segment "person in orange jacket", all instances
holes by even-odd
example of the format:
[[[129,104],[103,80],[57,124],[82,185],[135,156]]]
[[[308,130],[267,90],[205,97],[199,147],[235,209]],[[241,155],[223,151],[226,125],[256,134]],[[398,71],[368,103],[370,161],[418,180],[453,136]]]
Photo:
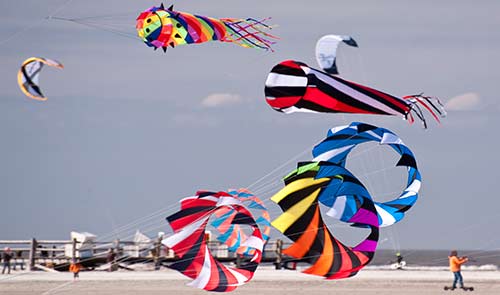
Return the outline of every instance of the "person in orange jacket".
[[[74,259],[70,265],[69,270],[73,273],[74,279],[75,281],[78,277],[79,279],[79,273],[82,268],[82,265],[77,261],[75,260]]]
[[[461,265],[467,262],[468,260],[467,256],[462,257],[458,257],[458,254],[456,250],[452,250],[450,254],[449,259],[450,270],[454,275],[454,279],[452,287],[452,290],[456,288],[457,281],[458,283],[463,290],[464,287],[463,282],[463,278],[461,274]]]

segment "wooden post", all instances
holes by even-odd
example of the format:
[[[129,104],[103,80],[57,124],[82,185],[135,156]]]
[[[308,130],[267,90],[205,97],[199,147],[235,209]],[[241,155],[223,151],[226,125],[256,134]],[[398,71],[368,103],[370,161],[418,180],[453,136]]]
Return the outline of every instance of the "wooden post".
[[[155,255],[153,258],[155,267],[154,265],[154,268],[155,270],[159,270],[160,268],[160,257],[161,245],[162,237],[158,237],[158,238],[155,245]]]
[[[115,242],[115,250],[116,256],[117,258],[120,254],[120,239],[116,239]],[[116,261],[116,258],[115,259]]]
[[[35,269],[35,262],[37,246],[37,242],[35,238],[32,238],[31,242],[31,246],[29,254],[29,265],[28,267],[29,271],[34,271]]]
[[[275,248],[276,254],[275,269],[281,269],[282,267],[282,252],[283,242],[281,239],[277,239],[276,244],[276,250]]]
[[[118,266],[117,259],[119,259],[120,255],[120,239],[116,239],[115,242],[115,256],[112,262],[111,266],[113,271],[114,271],[118,270]]]
[[[72,261],[76,261],[77,241],[75,237],[72,241]]]

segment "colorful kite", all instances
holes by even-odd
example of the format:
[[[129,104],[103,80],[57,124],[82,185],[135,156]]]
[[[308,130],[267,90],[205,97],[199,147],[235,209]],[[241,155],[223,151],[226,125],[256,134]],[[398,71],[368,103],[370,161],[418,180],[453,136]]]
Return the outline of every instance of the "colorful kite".
[[[166,10],[162,4],[158,7],[152,7],[143,12],[138,16],[136,26],[139,37],[150,47],[154,47],[155,50],[161,47],[165,52],[168,46],[174,47],[178,45],[206,42],[216,40],[223,42],[229,42],[237,44],[243,47],[258,48],[272,51],[271,45],[276,44],[270,39],[277,39],[263,30],[271,28],[264,23],[268,18],[261,21],[250,18],[246,19],[235,19],[231,18],[217,19],[204,16],[200,16],[173,10],[173,5]]]
[[[351,36],[341,35],[325,35],[317,41],[315,54],[318,65],[326,72],[333,75],[338,75],[339,73],[337,68],[336,63],[337,48],[341,42],[353,47],[358,47],[357,43]]]
[[[173,236],[165,238],[162,243],[173,250],[180,259],[168,267],[177,270],[193,280],[188,285],[204,290],[222,292],[231,291],[250,280],[262,258],[264,242],[261,232],[252,215],[239,199],[226,192],[216,192],[198,191],[195,196],[186,198],[180,201],[181,205],[180,211],[166,218],[174,232]],[[205,230],[210,216],[220,210],[226,210],[228,208],[237,212],[232,221],[233,224],[246,225],[252,229],[251,235],[243,242],[241,246],[252,248],[254,253],[250,260],[237,268],[226,266],[215,259],[210,252],[205,237]]]
[[[211,223],[220,234],[217,238],[219,241],[227,245],[229,251],[249,258],[255,254],[255,248],[249,247],[244,245],[244,242],[249,238],[243,229],[237,222],[236,218],[238,213],[234,208],[224,207],[214,213],[215,218]],[[256,223],[260,229],[265,243],[268,240],[271,227],[269,214],[263,202],[249,191],[245,189],[241,189],[237,190],[228,190],[228,193],[241,201],[250,212],[251,210],[256,219]]]
[[[305,63],[289,60],[274,66],[267,78],[265,85],[266,102],[275,110],[286,113],[304,112],[346,113],[392,115],[402,117],[412,123],[414,122],[413,114],[420,119],[426,128],[427,126],[422,107],[428,110],[439,123],[439,116],[445,116],[445,112],[441,103],[437,98],[420,95],[413,95],[399,98],[371,88],[345,80],[337,76],[333,76],[309,67]]]
[[[18,73],[18,84],[22,92],[27,96],[33,99],[41,101],[45,101],[48,99],[43,94],[40,88],[39,83],[39,76],[42,69],[44,65],[58,68],[62,70],[63,66],[60,62],[53,60],[44,58],[36,57],[32,57],[25,60],[22,65]]]
[[[410,209],[416,202],[421,184],[421,176],[417,168],[416,160],[412,152],[397,135],[386,129],[359,122],[354,122],[347,126],[336,127],[329,130],[326,139],[314,147],[313,151],[314,161],[326,161],[340,165],[345,167],[348,154],[358,145],[367,142],[376,142],[380,144],[389,146],[399,154],[400,158],[395,166],[406,166],[408,171],[407,180],[407,185],[399,197],[391,201],[380,203],[375,201],[375,206],[378,214],[379,224],[382,227],[391,225],[399,221],[404,217],[404,213]],[[333,210],[336,208],[345,206],[346,201],[339,202],[332,199],[320,199],[320,202]]]
[[[337,279],[351,277],[371,261],[377,246],[379,231],[377,214],[373,203],[367,191],[363,186],[351,173],[341,166],[328,162],[305,162],[299,164],[297,169],[284,178],[285,187],[270,199],[276,203],[283,209],[283,214],[273,221],[272,225],[294,242],[289,248],[285,249],[283,253],[292,257],[309,262],[312,266],[305,270],[304,273],[322,276],[328,279]],[[338,210],[332,216],[343,216],[343,221],[351,223],[358,227],[366,227],[371,230],[369,235],[355,247],[346,246],[334,237],[323,221],[318,203],[321,198],[346,199],[353,200],[356,206],[354,209],[348,206],[341,208],[336,207],[331,210]]]

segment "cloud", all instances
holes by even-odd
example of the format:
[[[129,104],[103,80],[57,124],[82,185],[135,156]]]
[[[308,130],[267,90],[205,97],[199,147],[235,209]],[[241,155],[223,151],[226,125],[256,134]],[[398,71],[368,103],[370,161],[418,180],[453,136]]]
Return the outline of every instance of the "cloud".
[[[241,96],[237,94],[223,93],[215,93],[205,97],[201,102],[201,106],[209,108],[213,107],[217,107],[223,105],[237,104],[242,102],[242,100]]]
[[[463,111],[476,110],[478,109],[481,102],[481,101],[480,97],[478,93],[470,92],[469,93],[465,93],[454,97],[448,100],[445,104],[445,109],[451,111]]]

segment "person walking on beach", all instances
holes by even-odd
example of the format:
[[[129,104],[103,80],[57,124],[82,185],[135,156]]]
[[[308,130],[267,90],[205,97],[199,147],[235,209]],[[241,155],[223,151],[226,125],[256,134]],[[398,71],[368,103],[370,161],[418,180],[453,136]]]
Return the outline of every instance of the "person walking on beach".
[[[458,258],[458,254],[456,250],[452,250],[450,254],[449,259],[450,270],[454,275],[454,279],[453,284],[451,288],[452,290],[456,288],[457,283],[457,281],[460,287],[460,288],[464,289],[463,278],[461,274],[461,265],[467,262],[468,260],[467,256],[459,257]]]
[[[79,279],[79,273],[82,267],[81,265],[78,261],[74,260],[73,260],[70,265],[69,269],[73,274],[73,279],[75,280]]]
[[[2,274],[4,274],[6,269],[8,270],[8,274],[10,274],[11,270],[11,265],[10,261],[11,261],[13,254],[12,256],[11,250],[9,247],[5,247],[7,248],[4,248],[4,251],[2,255],[3,263],[3,267]]]

